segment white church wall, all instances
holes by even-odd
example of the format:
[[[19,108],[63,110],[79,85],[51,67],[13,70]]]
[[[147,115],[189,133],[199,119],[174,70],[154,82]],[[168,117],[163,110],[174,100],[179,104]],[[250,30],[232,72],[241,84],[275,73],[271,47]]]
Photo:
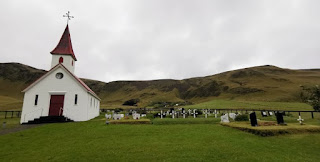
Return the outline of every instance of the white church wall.
[[[88,101],[87,99],[88,103],[88,120],[93,118],[99,115],[100,111],[100,101],[92,95],[89,92],[88,95]]]
[[[73,56],[67,55],[60,55],[54,54],[56,55],[52,55],[52,57],[51,68],[52,68],[58,64],[59,64],[59,60],[61,56],[63,59],[63,63],[62,63],[70,72],[74,73],[75,66],[75,62],[73,58],[71,57]],[[72,62],[73,60],[73,64],[72,66]]]
[[[85,121],[92,118],[97,116],[92,114],[90,108],[87,108],[88,102],[87,98],[90,94],[69,74],[62,68],[58,68],[55,70],[42,80],[28,90],[25,94],[22,114],[21,117],[21,123],[26,122],[33,119],[41,110],[41,116],[48,116],[49,112],[50,100],[52,94],[65,94],[64,101],[64,108],[63,115],[64,115],[75,121]],[[59,72],[63,73],[64,77],[61,79],[56,79],[56,73]],[[35,95],[38,95],[38,104],[36,107],[34,104],[35,99]],[[79,95],[78,96],[78,101],[77,105],[74,104],[75,94]],[[90,116],[89,114],[88,110],[90,111]],[[36,115],[30,115],[34,113]]]

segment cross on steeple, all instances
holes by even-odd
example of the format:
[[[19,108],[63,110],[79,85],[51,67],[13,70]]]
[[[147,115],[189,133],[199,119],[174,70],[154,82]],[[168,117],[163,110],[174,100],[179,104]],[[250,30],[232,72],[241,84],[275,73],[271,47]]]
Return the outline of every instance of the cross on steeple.
[[[68,25],[68,21],[72,19],[70,18],[74,18],[74,16],[70,16],[70,11],[68,11],[65,16],[64,14],[63,17],[67,17],[67,23]]]

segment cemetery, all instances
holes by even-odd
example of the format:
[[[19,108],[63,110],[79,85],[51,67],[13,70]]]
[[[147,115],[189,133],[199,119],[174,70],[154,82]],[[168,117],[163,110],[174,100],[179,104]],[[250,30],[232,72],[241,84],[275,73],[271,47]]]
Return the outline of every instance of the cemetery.
[[[105,114],[105,119],[107,124],[148,124],[161,125],[184,124],[219,124],[239,130],[247,132],[264,137],[269,136],[305,133],[320,133],[320,127],[317,119],[315,120],[310,120],[315,118],[315,113],[319,116],[319,112],[307,111],[290,111],[260,110],[244,110],[222,109],[199,109],[171,108],[157,110],[155,109],[145,109],[129,110],[117,113],[113,110],[101,110],[104,112],[110,112]],[[307,125],[301,115],[301,114],[308,120]],[[139,111],[145,113],[143,114],[138,113]]]

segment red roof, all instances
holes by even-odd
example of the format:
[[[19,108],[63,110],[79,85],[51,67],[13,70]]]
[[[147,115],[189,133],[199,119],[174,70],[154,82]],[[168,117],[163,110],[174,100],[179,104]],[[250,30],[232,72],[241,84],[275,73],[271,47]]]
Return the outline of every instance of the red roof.
[[[64,65],[59,63],[60,64],[58,64],[52,68],[46,73],[35,81],[22,91],[23,92],[25,92],[35,85],[47,76],[53,71],[59,67],[59,66],[66,70],[71,76],[73,76],[74,79],[80,83],[80,85],[86,89],[90,94],[94,96],[98,99],[101,100],[98,96],[99,95],[96,95],[94,91],[89,88],[81,79],[77,77],[67,69]]]
[[[68,25],[67,25],[63,34],[58,44],[55,48],[55,49],[50,52],[52,54],[67,55],[71,55],[74,59],[76,62],[77,60],[73,51],[71,40],[70,34],[69,30]]]

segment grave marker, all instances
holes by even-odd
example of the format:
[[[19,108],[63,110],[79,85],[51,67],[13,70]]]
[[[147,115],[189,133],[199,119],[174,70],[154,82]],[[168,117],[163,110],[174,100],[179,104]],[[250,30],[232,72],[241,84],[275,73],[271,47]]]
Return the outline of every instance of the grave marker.
[[[237,115],[234,113],[229,113],[229,117],[233,119],[234,121]]]
[[[277,111],[276,115],[277,121],[277,123],[281,125],[285,124],[284,121],[283,116],[283,112]]]
[[[199,113],[195,111],[198,109],[193,109],[193,113],[192,113],[194,117],[195,118],[197,117],[195,116]]]
[[[215,118],[217,118],[217,110],[215,108],[214,115],[215,113]]]
[[[266,112],[265,111],[261,111],[262,118],[263,117],[267,117],[268,116]]]
[[[209,113],[207,109],[206,109],[204,110],[203,111],[205,115],[205,118],[207,118],[207,117],[210,112]]]
[[[136,120],[140,119],[140,114],[136,113],[132,115],[134,120],[135,118]]]
[[[300,111],[299,114],[299,119],[296,120],[299,121],[300,125],[303,125],[302,121],[303,121],[305,120],[301,118]]]
[[[254,112],[250,113],[250,118],[251,126],[256,126],[254,127],[258,126],[257,121],[256,114],[257,113]]]
[[[221,116],[221,123],[229,123],[230,121],[229,120],[228,113],[227,113]]]
[[[184,109],[181,114],[183,115],[183,118],[185,118],[185,115],[187,114]]]

